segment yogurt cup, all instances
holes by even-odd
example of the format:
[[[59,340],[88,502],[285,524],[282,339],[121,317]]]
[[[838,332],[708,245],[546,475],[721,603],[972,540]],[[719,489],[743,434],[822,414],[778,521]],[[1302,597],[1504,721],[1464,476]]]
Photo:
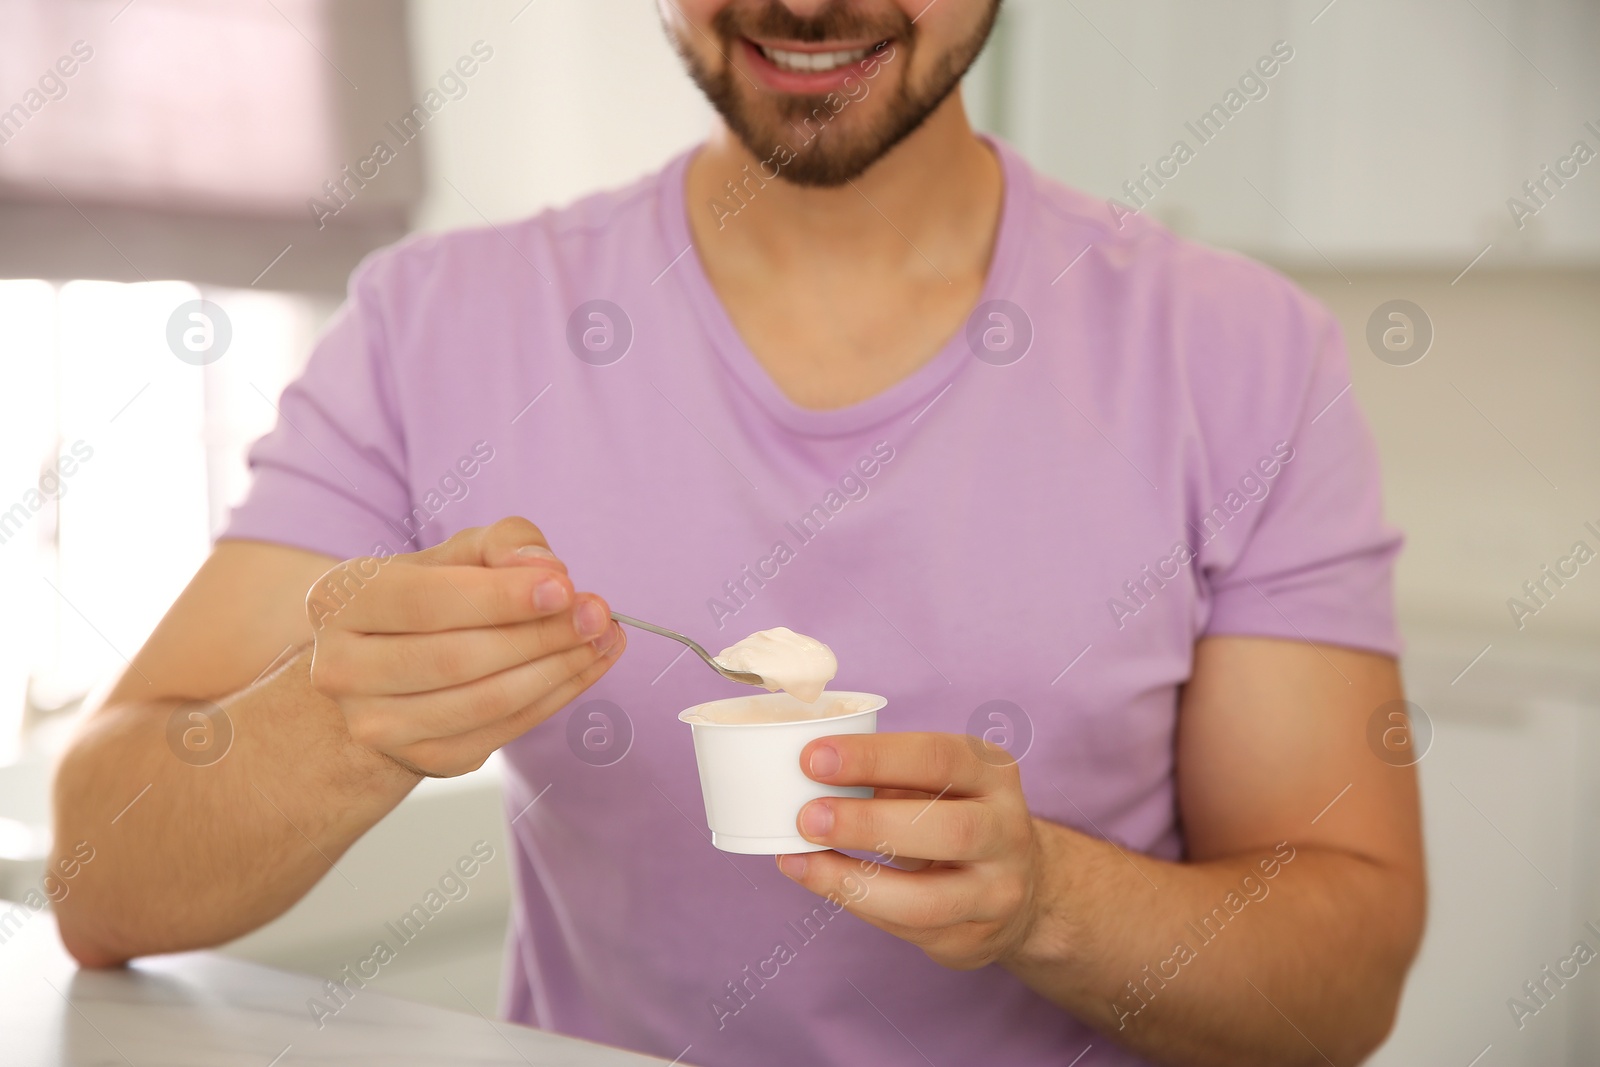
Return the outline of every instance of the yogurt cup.
[[[884,697],[869,693],[829,691],[809,705],[784,692],[736,697],[697,705],[680,713],[679,720],[690,723],[707,819],[716,848],[739,854],[772,855],[822,851],[828,848],[800,837],[796,826],[799,811],[808,801],[823,797],[870,798],[872,788],[828,786],[807,778],[800,766],[801,751],[814,739],[833,735],[875,733],[877,712],[888,703]]]

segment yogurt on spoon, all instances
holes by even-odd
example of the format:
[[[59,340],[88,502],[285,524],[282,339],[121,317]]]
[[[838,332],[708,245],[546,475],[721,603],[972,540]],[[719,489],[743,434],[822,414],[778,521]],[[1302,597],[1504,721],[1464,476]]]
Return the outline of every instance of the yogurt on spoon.
[[[763,687],[771,691],[786,691],[805,703],[815,703],[821,696],[827,683],[836,676],[837,660],[830,648],[818,640],[783,627],[753,633],[714,657],[726,669],[756,674],[763,679]]]

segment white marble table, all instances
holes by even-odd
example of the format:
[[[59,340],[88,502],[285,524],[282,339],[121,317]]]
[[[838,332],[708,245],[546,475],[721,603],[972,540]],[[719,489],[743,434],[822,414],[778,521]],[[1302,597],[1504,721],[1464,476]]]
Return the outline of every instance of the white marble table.
[[[51,916],[17,907],[12,921],[0,926],[0,1062],[9,1067],[295,1067],[331,1064],[359,1067],[664,1067],[665,1061],[473,1015],[412,1003],[363,988],[319,1030],[306,1001],[321,992],[322,981],[202,952],[153,958],[116,971],[80,971],[61,946]],[[13,909],[0,901],[0,916]]]

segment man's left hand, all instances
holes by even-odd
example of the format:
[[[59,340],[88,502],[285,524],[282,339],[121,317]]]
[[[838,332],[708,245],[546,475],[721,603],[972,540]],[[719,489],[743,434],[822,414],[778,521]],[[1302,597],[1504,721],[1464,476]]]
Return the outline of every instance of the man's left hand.
[[[1019,770],[1004,750],[964,735],[928,732],[830,736],[810,743],[801,754],[801,765],[810,778],[829,785],[874,787],[871,799],[825,798],[807,803],[798,816],[798,830],[809,840],[839,850],[867,851],[894,857],[895,867],[860,861],[833,851],[777,857],[780,871],[818,895],[834,898],[866,921],[921,948],[935,961],[955,969],[974,969],[1004,959],[1025,941],[1034,919],[1041,857],[1040,841],[1021,786]]]

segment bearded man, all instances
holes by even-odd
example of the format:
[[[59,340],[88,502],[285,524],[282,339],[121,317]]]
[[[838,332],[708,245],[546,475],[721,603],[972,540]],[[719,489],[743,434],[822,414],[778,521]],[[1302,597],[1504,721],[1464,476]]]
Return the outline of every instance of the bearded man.
[[[101,856],[59,908],[62,938],[86,966],[222,942],[280,915],[423,777],[458,775],[503,752],[514,902],[503,1013],[510,1019],[698,1064],[1269,1065],[1358,1062],[1388,1033],[1423,924],[1424,881],[1414,772],[1368,738],[1404,729],[1391,584],[1399,536],[1382,522],[1376,459],[1332,315],[1278,275],[1050,181],[967,121],[959,85],[994,24],[998,0],[661,0],[665,30],[721,119],[705,142],[635,185],[512,224],[414,239],[370,257],[253,457],[254,485],[206,563],[85,728],[60,770],[58,842],[93,838]],[[885,694],[879,733],[814,741],[800,763],[816,782],[874,790],[803,807],[795,828],[821,850],[769,859],[718,853],[705,838],[694,759],[677,713],[729,688],[657,638],[624,639],[610,607],[715,641],[783,624],[838,650],[841,688]],[[237,732],[232,752],[202,773],[171,755],[164,725],[188,701],[219,704]],[[149,782],[146,797],[107,838],[98,829]]]

